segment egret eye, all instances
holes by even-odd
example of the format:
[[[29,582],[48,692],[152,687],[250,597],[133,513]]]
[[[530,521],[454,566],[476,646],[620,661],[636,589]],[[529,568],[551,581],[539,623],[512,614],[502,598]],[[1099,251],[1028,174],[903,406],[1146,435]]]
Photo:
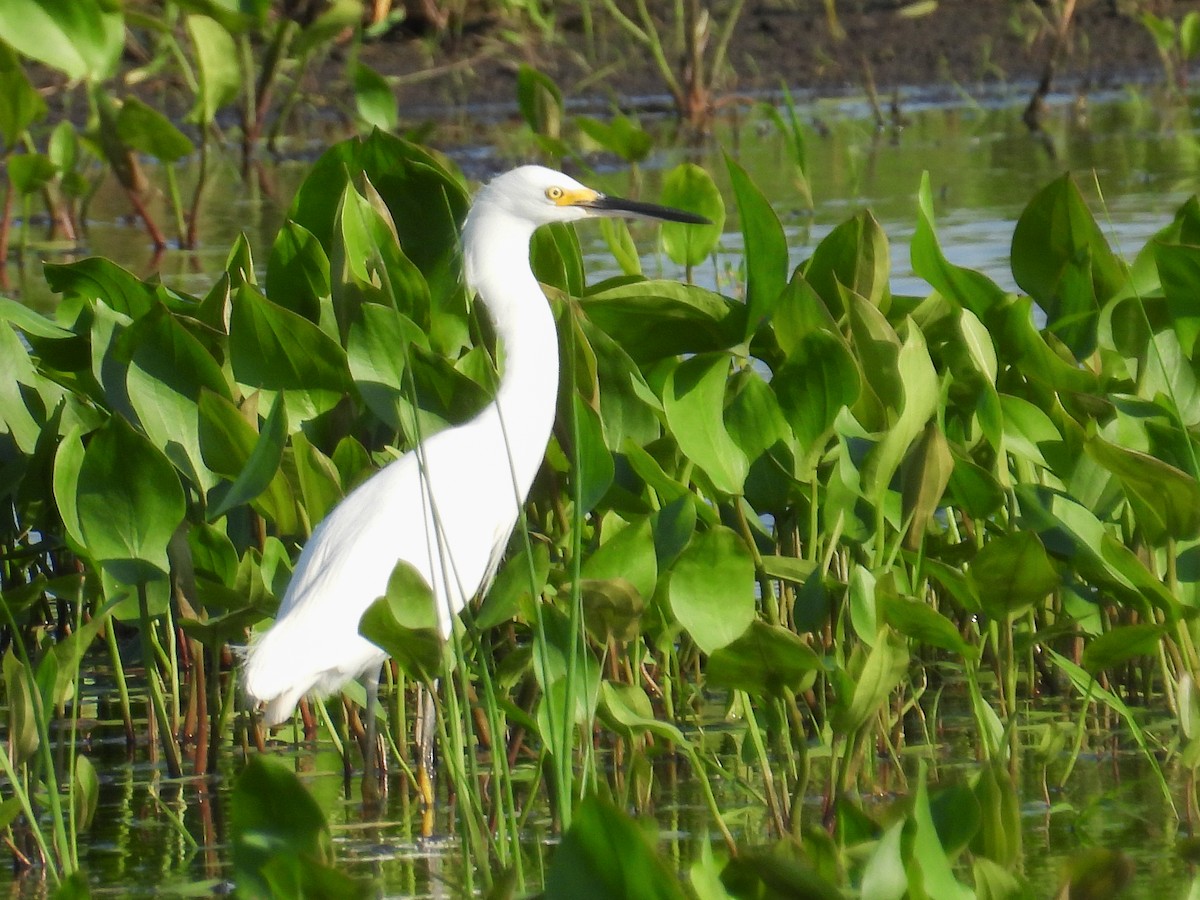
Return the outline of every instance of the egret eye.
[[[554,186],[546,189],[545,194],[548,199],[557,202],[564,196],[564,190],[560,187]]]

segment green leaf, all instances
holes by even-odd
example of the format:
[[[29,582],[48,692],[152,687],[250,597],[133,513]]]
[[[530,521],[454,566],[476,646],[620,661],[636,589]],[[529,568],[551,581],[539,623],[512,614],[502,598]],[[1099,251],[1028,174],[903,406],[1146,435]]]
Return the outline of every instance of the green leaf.
[[[1110,669],[1136,657],[1147,656],[1157,657],[1160,643],[1164,635],[1164,628],[1157,624],[1144,623],[1115,627],[1087,643],[1081,661],[1084,669],[1096,677],[1106,669]]]
[[[1085,442],[1085,451],[1102,466],[1117,476],[1126,494],[1138,525],[1149,543],[1162,547],[1170,540],[1188,540],[1200,534],[1200,482],[1182,471],[1146,453],[1113,444],[1096,435]]]
[[[670,428],[684,454],[705,472],[716,489],[726,494],[737,495],[742,492],[749,465],[745,455],[730,436],[723,422],[725,386],[729,370],[729,357],[721,352],[695,356],[682,362],[669,373],[663,388],[663,405]]]
[[[19,61],[7,47],[0,43],[0,137],[6,150],[14,147],[18,139],[30,125],[43,119],[47,113],[46,103],[33,87]]]
[[[788,263],[787,241],[781,224],[769,202],[747,173],[730,155],[726,154],[726,162],[735,195],[742,231],[746,270],[746,316],[744,338],[749,338],[771,314],[779,297],[787,283]]]
[[[430,587],[421,574],[405,560],[399,560],[390,575],[385,595],[372,603],[360,618],[358,633],[386,651],[409,677],[427,684],[433,684],[443,671],[443,653],[446,646],[439,625],[437,603]]]
[[[912,270],[923,278],[945,298],[970,311],[977,317],[982,318],[1005,299],[1004,291],[984,275],[976,271],[950,264],[941,250],[936,231],[929,174],[926,170],[922,175],[918,196],[918,220],[910,248]]]
[[[267,296],[280,306],[298,314],[315,323],[320,319],[320,300],[331,296],[330,262],[323,247],[312,233],[296,222],[287,221],[277,234],[268,260],[265,284]]]
[[[75,767],[72,790],[72,798],[75,805],[75,822],[81,831],[87,831],[93,822],[98,805],[100,784],[97,772],[89,757],[82,753],[77,753],[75,757]]]
[[[368,127],[391,131],[395,129],[399,120],[397,99],[386,79],[376,71],[360,61],[356,61],[351,70],[351,77],[354,94],[355,108],[359,117]]]
[[[132,319],[137,319],[149,312],[157,299],[154,290],[131,273],[110,260],[100,257],[90,257],[67,265],[47,264],[44,269],[45,278],[53,292],[65,295],[63,299],[78,299],[91,306],[100,300],[109,308]]]
[[[110,76],[114,71],[124,46],[125,26],[120,8],[101,0],[5,0],[0,6],[0,39],[21,54],[61,71],[74,81],[97,81]]]
[[[44,155],[39,153],[21,152],[7,158],[6,165],[9,180],[18,195],[26,196],[40,190],[52,181],[58,173],[53,163]]]
[[[843,305],[841,294],[843,289],[857,294],[885,314],[890,306],[890,255],[887,240],[878,222],[870,212],[864,211],[836,227],[820,241],[809,260],[803,267],[804,277],[825,303],[833,315],[839,316]]]
[[[876,713],[907,674],[909,655],[904,639],[890,629],[885,628],[876,636],[874,645],[867,656],[861,672],[850,682],[852,690],[849,696],[839,696],[833,724],[835,733],[847,734],[858,730]]]
[[[754,619],[755,609],[754,586],[754,564],[742,539],[730,529],[718,526],[695,535],[675,563],[668,586],[670,609],[701,650],[709,654],[731,643],[744,633]]]
[[[545,896],[549,900],[599,900],[618,897],[628,900],[682,900],[686,896],[676,877],[661,858],[641,828],[609,802],[592,795],[581,802],[574,815],[571,827],[563,837],[547,874]]]
[[[127,393],[140,425],[154,445],[162,449],[177,468],[203,491],[211,488],[216,479],[204,464],[200,448],[198,403],[202,391],[206,389],[229,399],[230,391],[221,368],[200,342],[181,326],[162,304],[158,305],[123,332],[118,343],[118,351],[130,361],[125,379]]]
[[[719,295],[701,288],[672,281],[649,280],[623,284],[590,292],[581,301],[582,308],[592,322],[604,331],[636,361],[645,362],[684,353],[698,353],[730,347],[743,339],[745,307]]]
[[[1018,285],[1037,301],[1046,314],[1048,328],[1063,339],[1077,356],[1087,355],[1095,346],[1096,328],[1099,306],[1116,294],[1128,278],[1124,265],[1114,256],[1102,232],[1096,224],[1073,179],[1067,174],[1054,181],[1035,196],[1022,213],[1014,230],[1011,253],[1013,274]]]
[[[1031,606],[1041,602],[1059,585],[1060,579],[1037,535],[1028,531],[1018,531],[993,538],[985,543],[970,565],[970,578],[977,590],[985,612],[997,620],[1008,621],[1020,615]]]
[[[580,509],[585,513],[590,512],[605,494],[612,483],[614,476],[614,463],[612,455],[605,445],[601,420],[595,409],[584,401],[577,391],[571,395],[576,432],[573,436],[579,440],[578,457],[578,467],[572,469],[573,496]]]
[[[190,155],[194,149],[191,141],[164,115],[135,97],[129,97],[122,104],[116,118],[117,135],[123,144],[138,152],[152,157],[164,163],[171,163]]]
[[[627,525],[610,537],[606,536],[598,549],[583,562],[580,575],[585,579],[604,580],[619,578],[627,580],[644,600],[653,596],[658,577],[658,567],[651,518],[645,517]]]
[[[590,634],[602,645],[607,645],[611,641],[625,643],[636,638],[645,608],[645,601],[633,584],[623,577],[608,579],[580,579],[580,598],[585,624]]]
[[[711,176],[707,171],[692,163],[682,163],[668,173],[663,183],[661,202],[669,206],[690,211],[706,217],[712,222],[708,225],[692,225],[665,221],[662,226],[663,249],[677,265],[692,267],[700,264],[714,251],[722,235],[726,214],[724,202]]]
[[[912,447],[903,464],[901,476],[904,520],[911,522],[905,543],[912,550],[920,545],[932,521],[955,468],[955,462],[946,439],[935,420],[930,420],[926,425],[923,434]]]
[[[522,117],[535,134],[557,139],[560,134],[563,109],[563,98],[560,90],[549,76],[527,64],[522,62],[517,71],[517,97],[518,107]]]
[[[247,453],[248,442],[253,436],[253,429],[233,406],[211,393],[205,392],[201,397],[199,408],[201,418],[199,438],[204,457],[214,470],[233,478],[232,484],[219,485],[210,492],[207,518],[211,523],[231,509],[254,500],[271,486],[278,473],[287,435],[287,418],[283,395],[278,396],[251,448]],[[282,509],[272,504],[277,526],[286,533],[294,531],[294,517],[282,518]]]
[[[177,474],[168,459],[147,439],[118,416],[114,416],[93,435],[84,453],[77,480],[76,509],[87,552],[118,580],[131,585],[165,577],[169,570],[167,546],[185,511],[185,498]]]
[[[883,619],[898,632],[922,644],[940,648],[968,659],[975,659],[978,655],[978,650],[966,642],[955,625],[950,620],[927,604],[918,600],[909,600],[888,592],[879,592],[877,599]]]
[[[793,694],[804,687],[814,673],[822,669],[822,660],[805,641],[791,631],[755,620],[739,638],[712,652],[705,673],[711,686],[745,691],[759,698],[770,698]]]
[[[270,390],[302,392],[312,398],[317,408],[327,408],[339,399],[328,394],[341,394],[349,389],[351,381],[345,354],[340,345],[307,319],[269,301],[253,285],[243,285],[234,297],[229,331],[230,359],[234,375],[239,383]]]
[[[896,359],[896,373],[903,391],[903,400],[896,417],[871,456],[863,475],[864,487],[869,497],[879,503],[893,476],[911,445],[937,410],[940,394],[939,379],[928,352],[924,335],[911,318],[906,320],[907,332]]]
[[[235,781],[230,800],[229,824],[231,835],[233,876],[241,893],[254,898],[317,896],[353,898],[366,896],[366,887],[333,870],[333,854],[330,833],[320,806],[289,767],[264,755],[253,755]]]
[[[195,52],[199,85],[191,116],[201,128],[207,128],[213,123],[219,110],[236,99],[241,91],[241,70],[239,64],[240,55],[232,35],[221,23],[205,15],[188,15],[186,19],[186,28]]]

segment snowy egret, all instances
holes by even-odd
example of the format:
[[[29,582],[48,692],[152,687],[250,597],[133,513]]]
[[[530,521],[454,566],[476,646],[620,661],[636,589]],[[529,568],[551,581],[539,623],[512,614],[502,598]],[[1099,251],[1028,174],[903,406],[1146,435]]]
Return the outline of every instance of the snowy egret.
[[[529,240],[540,225],[605,216],[625,216],[699,224],[709,220],[681,210],[604,195],[554,170],[527,165],[498,176],[479,191],[463,226],[463,248],[466,280],[486,308],[504,352],[503,371],[494,400],[469,422],[440,431],[378,472],[346,497],[316,528],[301,555],[273,626],[247,648],[243,684],[251,700],[265,703],[264,720],[269,726],[285,720],[305,693],[331,694],[355,677],[377,674],[387,655],[357,633],[360,617],[374,600],[384,594],[393,569],[401,559],[412,565],[432,588],[443,635],[449,636],[454,617],[493,577],[544,454],[555,415],[559,362],[554,318],[529,263]]]

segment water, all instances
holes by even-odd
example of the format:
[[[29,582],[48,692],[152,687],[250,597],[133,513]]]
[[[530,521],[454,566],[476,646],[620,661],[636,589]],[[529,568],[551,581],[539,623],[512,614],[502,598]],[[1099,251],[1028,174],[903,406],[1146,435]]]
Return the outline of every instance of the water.
[[[930,170],[941,243],[951,262],[982,270],[1005,288],[1015,289],[1007,259],[1014,222],[1033,193],[1065,170],[1073,171],[1117,252],[1130,258],[1196,188],[1200,147],[1189,107],[1165,105],[1131,93],[1091,98],[1085,120],[1068,97],[1054,98],[1044,141],[1031,137],[1020,122],[1022,96],[958,106],[914,104],[904,109],[904,127],[878,132],[860,102],[819,102],[803,108],[814,206],[809,210],[795,183],[785,145],[771,125],[749,110],[720,125],[715,145],[660,150],[643,166],[640,187],[626,169],[599,158],[594,183],[613,192],[654,196],[663,171],[686,157],[712,170],[732,205],[719,146],[730,149],[771,200],[788,232],[794,262],[802,261],[829,230],[861,208],[871,208],[890,239],[894,292],[920,294],[928,290],[908,267],[908,245],[915,223],[915,197],[922,171]],[[101,776],[101,806],[94,829],[84,838],[82,861],[99,895],[128,896],[224,891],[228,875],[227,800],[230,785],[244,762],[240,751],[227,749],[219,758],[219,774],[212,779],[171,781],[144,760],[144,747],[129,761],[118,725],[97,723],[86,736]],[[1053,792],[1050,807],[1041,800],[1041,769],[1031,764],[1022,774],[1025,874],[1039,887],[1056,884],[1065,857],[1089,846],[1122,846],[1138,866],[1135,886],[1127,896],[1182,897],[1190,869],[1174,852],[1177,821],[1139,755],[1103,747],[1081,759],[1065,792]],[[199,251],[169,250],[155,258],[138,223],[130,219],[124,196],[110,179],[93,199],[84,252],[112,257],[144,277],[156,272],[170,286],[203,294],[238,232],[247,234],[260,268],[308,163],[297,158],[269,165],[245,181],[230,161],[217,166],[202,210]],[[340,759],[329,746],[293,748],[277,745],[272,749],[293,764],[330,819],[340,863],[351,874],[373,879],[388,896],[457,897],[463,872],[455,839],[422,840],[405,789],[393,790],[379,817],[364,820],[356,782],[347,796]],[[693,856],[707,817],[692,782],[660,778],[656,817],[664,836],[662,853],[681,862]],[[77,256],[39,241],[40,222],[29,227],[30,250],[9,263],[4,272],[9,294],[48,312],[56,302],[41,280],[40,265]],[[448,150],[473,177],[524,159],[530,151],[527,139],[511,134]],[[717,262],[694,273],[699,281],[721,289],[740,259],[740,235],[732,221]],[[527,830],[526,870],[536,884],[553,838],[546,822],[534,822]],[[616,273],[596,228],[580,227],[592,279]],[[966,778],[974,761],[968,749],[948,738],[939,753],[944,779]],[[679,275],[653,248],[653,230],[634,224],[646,272]],[[739,822],[739,837],[764,833],[754,814]],[[193,849],[163,810],[170,809],[202,846]],[[1176,796],[1184,796],[1183,772],[1168,771]],[[439,809],[438,832],[449,832],[451,809]],[[152,206],[163,225],[171,219],[160,197]],[[497,144],[510,148],[500,159],[490,148]],[[731,792],[729,803],[742,805],[745,797]],[[1051,765],[1052,779],[1061,773],[1061,762]]]

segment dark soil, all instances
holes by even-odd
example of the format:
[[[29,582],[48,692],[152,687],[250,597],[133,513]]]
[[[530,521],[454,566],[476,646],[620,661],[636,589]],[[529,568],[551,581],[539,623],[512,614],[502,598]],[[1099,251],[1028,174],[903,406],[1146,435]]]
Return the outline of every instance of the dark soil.
[[[911,0],[837,0],[836,8],[846,36],[834,39],[821,0],[747,2],[730,46],[727,65],[717,79],[717,94],[727,97],[776,90],[783,84],[807,96],[861,92],[871,79],[882,97],[902,88],[958,85],[972,91],[996,84],[1034,84],[1042,77],[1055,45],[1054,4],[1032,0],[938,0],[929,14],[908,18],[900,12]],[[590,48],[576,4],[559,4],[553,34],[543,39],[508,39],[512,25],[482,16],[459,23],[457,38],[439,40],[402,30],[363,49],[365,61],[386,74],[399,77],[401,109],[426,115],[465,104],[516,102],[516,67],[526,61],[552,76],[568,98],[667,98],[665,86],[648,53],[617,28],[598,2],[592,2],[597,27]],[[1150,35],[1137,16],[1145,8],[1178,21],[1186,12],[1200,7],[1200,0],[1080,0],[1056,70],[1055,87],[1097,89],[1164,78],[1163,64]],[[725,3],[712,3],[714,24],[719,24]],[[670,10],[674,4],[660,1],[650,7]]]

